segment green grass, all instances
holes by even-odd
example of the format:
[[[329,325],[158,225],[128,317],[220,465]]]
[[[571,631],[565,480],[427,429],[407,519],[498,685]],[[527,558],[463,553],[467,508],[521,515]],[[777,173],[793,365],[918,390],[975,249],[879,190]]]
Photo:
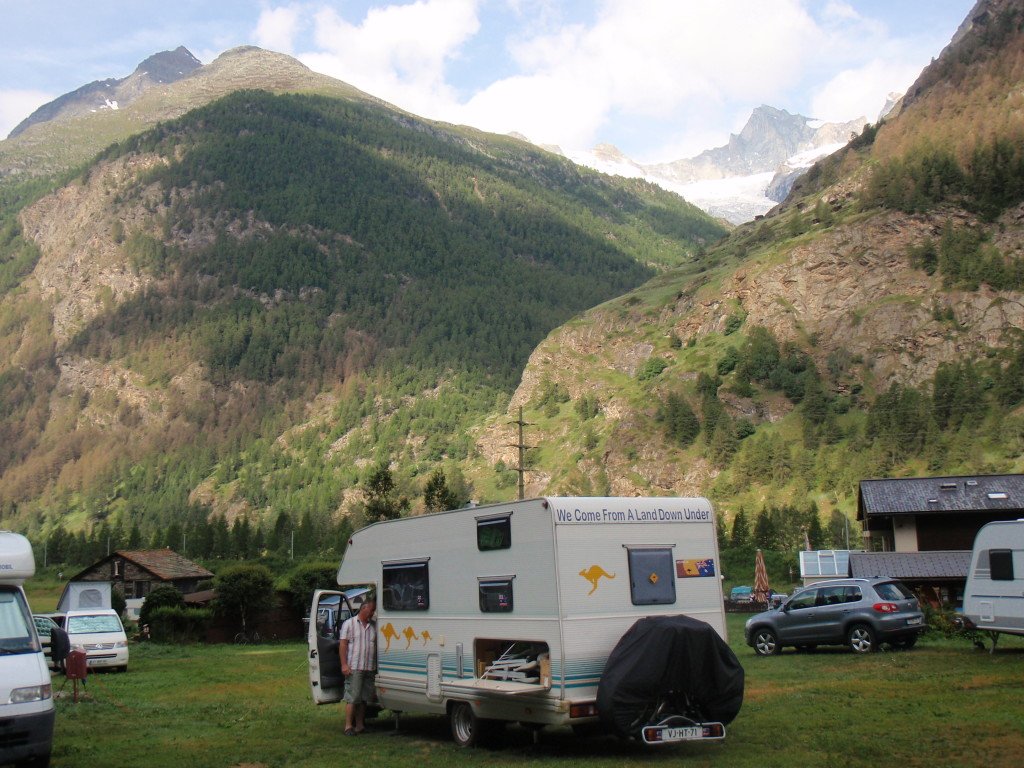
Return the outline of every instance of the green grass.
[[[87,681],[86,699],[72,703],[70,681],[59,698],[53,765],[59,768],[144,764],[147,768],[201,766],[409,766],[446,768],[454,762],[470,766],[556,765],[569,767],[665,765],[750,767],[849,766],[1017,766],[1024,751],[1024,639],[1004,637],[996,655],[974,650],[966,642],[926,638],[911,652],[885,652],[859,658],[839,649],[758,659],[742,641],[742,615],[729,615],[730,641],[746,670],[745,705],[722,743],[649,749],[609,737],[576,739],[568,729],[548,729],[535,747],[530,733],[515,725],[496,749],[458,750],[449,739],[445,719],[432,716],[404,716],[397,732],[389,718],[375,723],[368,734],[355,739],[343,737],[341,707],[313,705],[307,688],[305,644],[292,642],[251,647],[134,645],[128,674],[92,674]]]

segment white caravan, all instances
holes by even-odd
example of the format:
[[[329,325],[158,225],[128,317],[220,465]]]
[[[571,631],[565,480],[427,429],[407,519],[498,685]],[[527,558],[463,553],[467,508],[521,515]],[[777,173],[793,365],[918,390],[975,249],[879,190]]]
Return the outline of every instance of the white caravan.
[[[706,498],[539,498],[374,523],[352,534],[336,578],[342,588],[369,586],[377,592],[378,669],[377,690],[380,705],[388,711],[449,714],[454,739],[461,745],[475,744],[488,726],[507,720],[536,725],[595,726],[597,690],[607,658],[621,637],[640,617],[684,614],[709,624],[723,640],[727,639],[714,511]],[[343,593],[319,590],[314,596],[309,625],[310,680],[314,702],[339,701],[343,684],[337,652],[337,626],[353,611]],[[722,738],[724,727],[675,731],[666,740]]]
[[[49,765],[55,714],[50,674],[22,585],[35,572],[34,557],[28,540],[19,534],[0,530],[0,764],[16,764]]]
[[[997,521],[986,524],[979,531],[975,540],[964,595],[963,608],[965,618],[978,629],[990,632],[994,651],[999,633],[1024,635],[1024,519],[1009,521]]]

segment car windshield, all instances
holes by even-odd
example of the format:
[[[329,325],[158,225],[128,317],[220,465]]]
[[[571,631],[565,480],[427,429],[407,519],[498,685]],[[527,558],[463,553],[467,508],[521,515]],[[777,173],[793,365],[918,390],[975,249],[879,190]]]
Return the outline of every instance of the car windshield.
[[[31,628],[31,615],[20,590],[0,587],[0,654],[17,654],[38,652],[40,648],[35,634]]]
[[[904,585],[899,582],[888,582],[875,585],[875,590],[881,599],[893,601],[909,599],[914,597],[913,593]]]
[[[52,629],[56,626],[54,622],[48,618],[42,617],[35,617],[34,620],[37,632],[41,638],[49,638],[51,634]]]
[[[122,632],[123,628],[117,616],[110,614],[70,616],[67,619],[67,630],[69,634]]]

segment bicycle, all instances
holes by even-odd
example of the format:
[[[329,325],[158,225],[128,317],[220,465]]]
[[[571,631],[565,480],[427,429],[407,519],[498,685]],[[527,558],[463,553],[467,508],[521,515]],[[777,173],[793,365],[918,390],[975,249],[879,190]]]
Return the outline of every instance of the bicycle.
[[[251,632],[241,631],[234,636],[234,644],[244,645],[249,644],[258,645],[263,641],[257,629]]]

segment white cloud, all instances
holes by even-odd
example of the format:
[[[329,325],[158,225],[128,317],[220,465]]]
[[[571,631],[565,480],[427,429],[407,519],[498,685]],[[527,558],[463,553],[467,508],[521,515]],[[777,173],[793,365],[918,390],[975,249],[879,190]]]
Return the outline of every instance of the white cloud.
[[[9,89],[0,91],[0,138],[6,138],[12,129],[26,118],[39,107],[55,98],[52,94],[34,90],[20,90]]]
[[[299,34],[312,30],[312,42],[296,55],[307,65],[424,117],[465,124],[500,133],[517,131],[538,142],[577,151],[620,136],[648,137],[644,148],[629,147],[632,156],[647,162],[684,157],[724,142],[745,123],[752,109],[763,103],[825,119],[874,118],[889,91],[906,87],[918,71],[921,54],[851,0],[684,0],[601,0],[595,7],[542,0],[418,0],[370,8],[361,20],[348,21],[331,4],[293,3],[264,9],[255,33],[259,44],[279,50],[292,50]],[[481,85],[482,78],[459,80],[460,66],[477,64],[483,72],[500,60],[503,74]]]
[[[811,102],[812,117],[830,121],[845,121],[864,116],[869,122],[876,122],[885,103],[887,95],[892,92],[904,93],[920,73],[920,66],[876,59],[854,69],[847,69],[837,74],[814,93]]]
[[[678,147],[681,135],[699,127],[707,134],[707,118],[714,118],[720,134],[727,134],[735,116],[717,114],[722,105],[739,100],[747,103],[744,110],[779,95],[801,72],[809,45],[819,31],[797,0],[782,0],[768,4],[748,1],[728,3],[707,0],[682,3],[657,0],[606,0],[593,26],[573,25],[548,35],[511,41],[510,52],[522,72],[515,77],[494,83],[473,96],[460,111],[460,120],[495,131],[519,130],[536,141],[578,148],[581,141],[591,143],[601,134],[612,115],[630,113],[637,119],[676,120],[680,133],[668,140]]]
[[[315,40],[319,51],[299,55],[300,59],[313,69],[335,77],[406,109],[429,117],[440,117],[453,103],[454,91],[446,82],[445,67],[452,58],[457,56],[461,46],[479,30],[478,0],[420,0],[406,5],[394,5],[370,9],[361,24],[352,24],[342,18],[331,8],[323,8],[315,13]]]
[[[299,28],[302,12],[298,6],[285,6],[274,8],[265,8],[260,14],[253,36],[256,45],[270,50],[287,53],[291,53],[294,49],[294,42]]]

